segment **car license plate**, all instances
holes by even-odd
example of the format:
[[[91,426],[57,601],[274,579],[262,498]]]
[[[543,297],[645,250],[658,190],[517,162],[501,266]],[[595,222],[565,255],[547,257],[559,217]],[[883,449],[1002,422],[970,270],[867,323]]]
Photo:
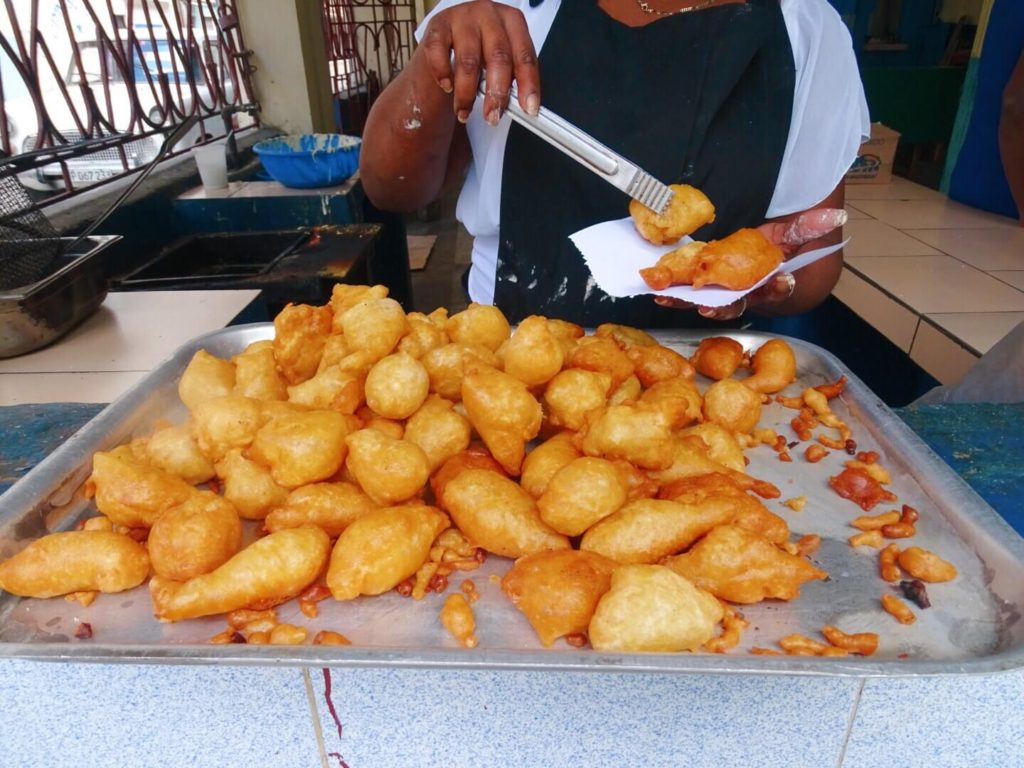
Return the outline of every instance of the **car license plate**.
[[[77,183],[88,183],[95,182],[115,176],[122,172],[115,169],[79,169],[69,168],[69,175],[72,182]]]

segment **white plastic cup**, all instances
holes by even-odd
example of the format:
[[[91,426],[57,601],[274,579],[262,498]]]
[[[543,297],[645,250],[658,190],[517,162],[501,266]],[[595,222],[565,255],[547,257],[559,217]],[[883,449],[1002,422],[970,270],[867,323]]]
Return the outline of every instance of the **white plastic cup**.
[[[196,147],[192,150],[199,172],[202,184],[205,189],[214,190],[224,189],[228,186],[227,167],[225,147],[222,143],[215,143]]]

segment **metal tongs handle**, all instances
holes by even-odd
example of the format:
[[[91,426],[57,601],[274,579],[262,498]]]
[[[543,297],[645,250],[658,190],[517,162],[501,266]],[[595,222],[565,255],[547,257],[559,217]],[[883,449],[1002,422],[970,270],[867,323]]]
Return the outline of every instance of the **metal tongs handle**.
[[[664,212],[674,193],[670,188],[565,119],[541,106],[537,116],[530,115],[518,104],[517,89],[513,83],[507,111],[511,119],[541,138],[630,196],[658,213]],[[483,79],[478,90],[483,97],[486,93]]]

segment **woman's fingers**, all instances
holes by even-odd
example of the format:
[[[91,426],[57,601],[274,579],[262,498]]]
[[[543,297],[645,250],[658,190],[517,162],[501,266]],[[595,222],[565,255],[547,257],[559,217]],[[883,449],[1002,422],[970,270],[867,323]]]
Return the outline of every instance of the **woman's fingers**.
[[[702,307],[692,303],[669,297],[657,296],[654,300],[658,306],[682,310],[692,309],[696,308],[701,316],[710,319],[726,321],[737,318],[744,314],[748,305],[746,298],[742,298],[738,301],[721,307]]]
[[[431,21],[422,41],[429,69],[442,90],[453,95],[453,109],[460,122],[466,122],[478,95],[481,77],[485,75],[482,109],[485,120],[495,126],[507,107],[513,80],[518,84],[520,105],[531,114],[536,114],[540,104],[540,82],[537,58],[524,16],[518,9],[488,0],[475,0],[454,6],[439,14]]]
[[[848,216],[844,209],[823,208],[805,212],[787,222],[769,222],[758,227],[768,240],[779,246],[787,254],[795,252],[800,246],[825,236],[834,230],[845,225]]]

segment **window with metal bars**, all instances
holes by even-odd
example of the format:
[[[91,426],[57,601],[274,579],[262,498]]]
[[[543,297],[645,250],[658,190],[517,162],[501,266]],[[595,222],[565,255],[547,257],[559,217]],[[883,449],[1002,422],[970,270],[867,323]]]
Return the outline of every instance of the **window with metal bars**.
[[[37,197],[64,197],[84,188],[127,174],[154,157],[165,133],[194,114],[200,120],[172,150],[174,154],[225,135],[229,130],[255,123],[248,109],[254,102],[248,51],[242,39],[232,0],[1,0],[0,27],[0,175],[17,172],[19,181]]]
[[[330,80],[335,100],[335,118],[338,132],[361,136],[367,112],[381,90],[408,63],[415,46],[416,9],[413,0],[321,0]]]

